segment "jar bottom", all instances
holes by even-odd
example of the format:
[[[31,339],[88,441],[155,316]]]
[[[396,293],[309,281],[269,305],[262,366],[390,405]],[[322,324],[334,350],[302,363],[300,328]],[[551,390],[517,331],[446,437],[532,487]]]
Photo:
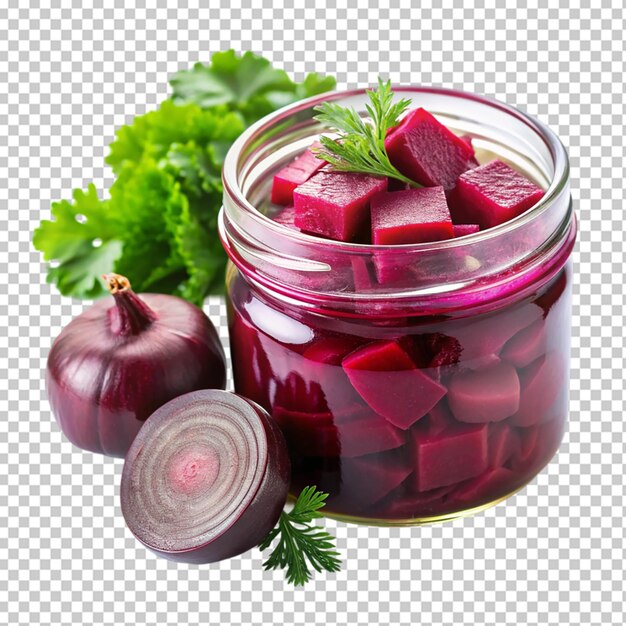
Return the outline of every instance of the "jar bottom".
[[[561,440],[543,466],[525,482],[505,494],[477,506],[470,506],[466,508],[437,515],[400,519],[379,518],[354,515],[322,510],[320,512],[323,517],[350,524],[383,527],[400,527],[423,526],[454,521],[458,519],[479,514],[511,498],[524,489],[554,460],[560,446]],[[294,504],[297,495],[290,492],[286,501]]]

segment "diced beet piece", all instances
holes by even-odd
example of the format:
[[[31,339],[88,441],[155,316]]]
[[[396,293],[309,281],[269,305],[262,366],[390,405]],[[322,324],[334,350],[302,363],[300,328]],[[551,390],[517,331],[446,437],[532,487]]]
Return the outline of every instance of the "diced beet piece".
[[[406,244],[443,240],[454,237],[452,223],[442,186],[441,187],[421,188],[378,194],[373,197],[370,204],[372,236],[372,243],[380,245]]]
[[[375,516],[397,520],[436,515],[440,510],[446,496],[453,490],[454,486],[450,486],[442,487],[419,493],[404,493],[404,484],[399,487],[376,506]]]
[[[519,447],[519,439],[513,428],[506,423],[492,423],[489,428],[489,468],[495,468],[503,466],[515,453]]]
[[[322,159],[318,159],[310,149],[321,146],[320,142],[315,142],[312,146],[290,163],[283,168],[274,176],[271,195],[272,204],[287,205],[293,201],[293,193],[296,187],[304,183],[327,163]]]
[[[453,224],[454,237],[457,238],[478,232],[479,232],[480,228],[477,224]]]
[[[295,225],[302,230],[340,241],[353,241],[369,224],[369,201],[373,195],[386,190],[387,179],[349,172],[338,172],[324,167],[305,183],[297,187],[294,193]]]
[[[420,428],[412,430],[415,465],[415,470],[411,478],[411,484],[416,491],[424,491],[461,482],[483,473],[488,468],[488,425],[462,425],[456,424],[435,434],[422,432]]]
[[[534,426],[528,428],[518,429],[519,445],[518,449],[513,456],[510,464],[513,470],[519,473],[526,471],[529,466],[537,448],[539,440],[539,435],[540,431],[538,426]]]
[[[280,406],[275,406],[272,412],[272,416],[281,429],[290,449],[294,453],[305,456],[339,456],[341,450],[339,436],[337,429],[333,423],[333,417],[330,412],[316,413],[308,413],[296,410],[286,409]]]
[[[344,335],[328,336],[317,339],[307,347],[303,353],[304,358],[312,360],[321,363],[336,365],[340,365],[344,357],[354,350],[360,343],[358,338],[351,337]]]
[[[515,170],[500,160],[495,160],[486,164],[467,171],[460,175],[454,190],[449,196],[450,206],[454,222],[478,224],[481,229],[489,228],[508,221],[524,212],[538,202],[544,196],[544,190]]]
[[[321,413],[328,412],[328,403],[327,403],[324,390],[321,385],[316,379],[308,380],[295,371],[291,371],[283,380],[278,382],[275,395],[273,399],[273,407],[279,407],[289,410],[302,411],[304,408],[307,412],[314,413]]]
[[[500,467],[495,469],[491,469],[458,488],[450,497],[459,502],[465,502],[472,505],[491,499],[499,498],[506,495],[516,487],[516,473],[506,468]]]
[[[276,222],[286,227],[294,230],[299,231],[299,230],[295,225],[295,208],[293,205],[289,205],[277,213],[272,219]]]
[[[483,369],[490,366],[493,366],[501,362],[500,357],[495,354],[491,353],[485,355],[479,356],[473,359],[468,361],[464,361],[463,365],[467,368],[472,370],[476,370]]]
[[[475,358],[494,354],[498,355],[505,343],[521,330],[543,316],[541,308],[532,303],[516,307],[509,311],[503,310],[491,315],[463,324],[454,330],[450,330],[450,335],[456,337],[461,347],[460,361],[464,363]]]
[[[503,359],[511,363],[517,367],[522,368],[527,366],[542,355],[546,348],[546,338],[545,325],[544,321],[540,319],[518,333],[507,342],[502,350],[501,355]]]
[[[428,434],[437,434],[446,429],[454,424],[453,418],[445,400],[443,399],[429,411],[427,420],[428,430]]]
[[[457,420],[469,423],[495,422],[505,419],[516,413],[520,405],[520,382],[515,368],[508,363],[502,362],[480,370],[459,372],[451,379],[448,389],[448,400],[451,411]]]
[[[370,290],[372,289],[376,282],[370,271],[367,260],[361,257],[352,257],[351,260],[353,276],[354,289],[357,293]]]
[[[565,369],[562,357],[555,352],[551,352],[533,362],[520,373],[521,387],[521,396],[519,409],[511,421],[514,425],[524,427],[532,426],[543,420],[557,398],[565,383]]]
[[[349,421],[342,424],[339,430],[341,441],[341,454],[343,458],[349,458],[361,456],[393,449],[404,445],[406,439],[404,431],[395,427],[382,417],[375,415]]]
[[[465,141],[454,134],[422,107],[408,113],[398,126],[385,140],[385,147],[391,163],[404,175],[422,185],[427,187],[442,186],[446,189],[452,188],[460,174],[467,170],[469,160],[474,154],[473,148]]]
[[[426,344],[433,356],[429,363],[429,367],[443,367],[458,364],[462,349],[461,345],[456,337],[451,337],[441,333],[434,333],[426,337]]]
[[[406,352],[395,341],[383,341],[370,344],[358,349],[344,358],[342,365],[353,386],[374,411],[387,419],[398,428],[406,429],[422,417],[442,398],[446,391],[444,387],[418,369]]]
[[[547,464],[557,450],[563,434],[565,422],[561,417],[536,426],[517,429],[521,442],[519,452],[512,457],[510,464],[515,472],[526,477],[531,477],[545,465]]]
[[[334,413],[338,409],[344,409],[348,404],[357,402],[361,400],[360,396],[353,387],[341,366],[342,361],[344,357],[358,347],[360,341],[356,338],[343,335],[339,336],[330,336],[319,338],[306,348],[302,355],[306,360],[302,365],[302,369],[311,383],[319,387],[323,393],[327,405]]]
[[[345,510],[350,510],[352,505],[367,506],[379,501],[400,485],[412,473],[412,468],[409,458],[398,449],[382,453],[342,460],[342,480],[344,488],[340,495],[342,506]]]
[[[475,152],[473,146],[473,138],[469,135],[463,135],[458,137],[467,144],[472,150],[472,154],[469,158],[467,163],[468,169],[471,168],[478,167],[479,163],[475,156]]]

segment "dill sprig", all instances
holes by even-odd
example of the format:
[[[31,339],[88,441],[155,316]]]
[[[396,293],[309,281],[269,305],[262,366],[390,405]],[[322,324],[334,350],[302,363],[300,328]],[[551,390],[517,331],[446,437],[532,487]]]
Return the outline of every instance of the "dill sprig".
[[[332,102],[325,102],[314,109],[320,113],[314,118],[339,134],[336,139],[325,136],[319,137],[322,147],[315,150],[316,156],[328,162],[338,171],[353,172],[394,178],[415,187],[421,186],[402,174],[391,164],[384,145],[387,130],[397,124],[400,117],[411,103],[409,99],[401,99],[394,103],[390,81],[384,82],[379,77],[378,90],[367,90],[370,103],[365,107],[372,123],[364,120],[354,108],[341,106]]]
[[[263,564],[266,570],[286,569],[286,580],[296,586],[303,585],[311,579],[309,565],[317,572],[326,571],[335,572],[340,570],[341,564],[334,543],[334,537],[320,527],[310,524],[314,519],[322,517],[319,511],[325,504],[328,494],[317,490],[316,486],[304,487],[290,512],[282,512],[277,525],[259,545],[260,550],[266,550],[278,536],[279,540],[269,557]]]

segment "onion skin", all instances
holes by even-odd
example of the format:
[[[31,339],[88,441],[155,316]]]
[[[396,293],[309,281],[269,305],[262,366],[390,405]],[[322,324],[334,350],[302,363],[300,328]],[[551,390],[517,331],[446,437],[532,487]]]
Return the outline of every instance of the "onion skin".
[[[225,358],[216,330],[206,315],[198,308],[179,298],[160,294],[134,294],[126,282],[113,292],[114,301],[108,297],[99,301],[68,324],[53,343],[48,359],[46,380],[48,396],[53,413],[66,437],[79,448],[112,456],[124,457],[142,424],[152,412],[171,399],[189,391],[208,388],[224,388],[226,380]]]
[[[267,412],[254,402],[232,393],[215,390],[205,390],[187,394],[171,401],[156,411],[146,424],[146,430],[141,433],[127,455],[122,476],[120,495],[122,512],[131,531],[140,542],[157,555],[173,561],[197,564],[211,563],[234,557],[258,545],[276,524],[284,507],[289,487],[291,468],[285,440],[280,429]],[[237,508],[227,520],[227,526],[221,533],[207,541],[182,549],[163,549],[150,543],[141,536],[142,525],[154,525],[154,519],[147,521],[149,513],[133,505],[134,489],[148,490],[151,486],[142,484],[138,487],[133,487],[134,464],[141,453],[152,455],[154,445],[159,438],[152,433],[146,436],[148,425],[153,426],[155,422],[176,424],[184,419],[181,412],[194,402],[204,403],[210,412],[212,403],[222,401],[233,404],[246,403],[254,412],[257,431],[254,439],[265,452],[259,465],[250,469],[257,477],[253,494],[244,505]],[[185,498],[180,498],[180,519],[185,517]],[[160,458],[168,456],[164,453]],[[238,488],[234,484],[233,491]]]

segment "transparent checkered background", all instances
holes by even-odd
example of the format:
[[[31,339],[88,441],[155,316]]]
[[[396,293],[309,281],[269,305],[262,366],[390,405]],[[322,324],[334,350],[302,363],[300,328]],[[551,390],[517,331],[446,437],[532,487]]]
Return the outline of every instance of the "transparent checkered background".
[[[198,4],[157,1],[135,7],[127,0],[90,2],[52,0],[50,10],[16,0],[4,0],[0,13],[0,213],[2,217],[0,307],[0,624],[341,624],[475,624],[506,625],[624,624],[624,421],[623,417],[624,235],[624,12],[608,2],[531,2],[531,9],[513,9],[503,0],[492,3],[445,2],[445,8],[388,0],[389,10],[364,2],[304,2],[213,0]],[[49,203],[94,180],[99,190],[108,187],[112,176],[102,160],[116,128],[157,105],[168,93],[167,77],[227,46],[261,52],[299,78],[313,70],[336,75],[341,89],[374,82],[379,73],[401,82],[440,84],[490,94],[531,112],[552,126],[569,148],[580,227],[576,264],[570,428],[557,459],[528,487],[510,501],[476,517],[426,528],[380,529],[330,523],[346,561],[342,573],[318,577],[302,591],[286,587],[279,573],[264,573],[258,551],[216,565],[199,567],[173,564],[147,553],[126,531],[117,501],[121,462],[82,452],[64,440],[49,411],[42,375],[50,343],[64,325],[87,305],[60,297],[45,281],[43,264],[30,242],[32,230],[49,212]],[[206,307],[226,340],[225,309],[220,300],[210,300]]]

